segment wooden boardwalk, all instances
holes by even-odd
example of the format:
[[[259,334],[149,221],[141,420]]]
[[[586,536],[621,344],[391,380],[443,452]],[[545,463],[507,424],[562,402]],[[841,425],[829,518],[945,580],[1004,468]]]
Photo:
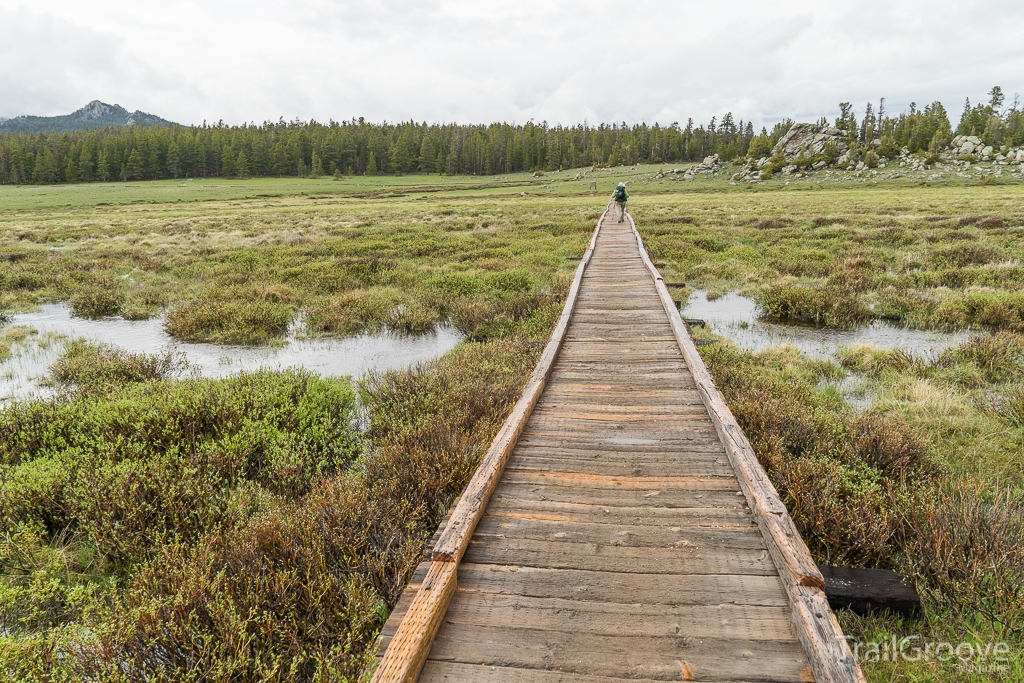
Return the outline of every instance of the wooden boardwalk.
[[[527,683],[693,680],[716,681],[863,681],[821,590],[821,578],[789,518],[710,379],[630,220],[620,224],[602,218],[575,280],[562,320],[526,393],[436,539],[432,558],[420,567],[382,634],[382,660],[373,681],[512,681]]]

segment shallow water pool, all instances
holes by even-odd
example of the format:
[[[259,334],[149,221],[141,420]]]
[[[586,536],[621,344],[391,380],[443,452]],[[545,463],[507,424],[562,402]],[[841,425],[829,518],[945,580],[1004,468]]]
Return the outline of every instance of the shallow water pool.
[[[832,359],[839,348],[860,344],[868,344],[882,348],[900,348],[917,355],[939,353],[966,340],[973,334],[967,331],[949,333],[908,329],[880,321],[852,330],[839,330],[802,325],[772,323],[758,319],[758,307],[754,300],[732,293],[708,302],[706,292],[698,290],[692,293],[683,311],[684,317],[702,319],[706,321],[711,331],[729,339],[743,350],[758,351],[787,344],[793,345],[808,356],[824,359]]]
[[[220,377],[243,371],[300,367],[324,376],[360,376],[370,370],[403,369],[444,354],[462,341],[463,335],[451,326],[444,326],[424,335],[367,334],[339,339],[310,339],[296,337],[294,329],[289,332],[283,345],[272,347],[223,346],[212,344],[193,344],[176,342],[165,332],[163,318],[135,321],[112,318],[90,320],[72,317],[67,304],[47,304],[35,312],[16,315],[0,329],[22,326],[38,331],[26,343],[15,345],[13,357],[0,364],[0,402],[33,396],[47,396],[51,391],[39,385],[49,367],[60,355],[66,340],[80,338],[113,345],[134,353],[158,353],[169,349],[184,354],[192,370],[205,377]]]

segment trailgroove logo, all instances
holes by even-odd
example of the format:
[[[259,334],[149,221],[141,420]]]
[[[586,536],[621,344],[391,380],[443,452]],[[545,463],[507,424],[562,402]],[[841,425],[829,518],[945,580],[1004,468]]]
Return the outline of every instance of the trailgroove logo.
[[[854,656],[859,662],[894,662],[898,661],[915,662],[956,662],[958,670],[968,673],[988,673],[1009,670],[1009,662],[1010,646],[1007,642],[989,643],[963,642],[958,643],[923,641],[920,636],[908,636],[901,639],[894,636],[888,641],[861,642],[846,637]]]

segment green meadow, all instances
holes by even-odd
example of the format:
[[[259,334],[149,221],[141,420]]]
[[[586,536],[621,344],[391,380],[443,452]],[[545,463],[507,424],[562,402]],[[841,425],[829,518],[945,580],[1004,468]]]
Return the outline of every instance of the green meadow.
[[[78,317],[161,318],[175,340],[224,344],[280,344],[296,320],[303,336],[332,338],[385,330],[413,336],[450,323],[466,336],[456,350],[420,367],[353,378],[322,378],[300,370],[250,373],[219,379],[197,378],[173,352],[145,356],[89,343],[71,343],[48,372],[56,397],[0,406],[0,667],[13,680],[356,681],[373,654],[373,642],[429,539],[513,405],[555,323],[577,263],[616,181],[629,182],[631,211],[653,258],[681,300],[700,289],[711,299],[733,291],[753,299],[770,319],[789,324],[848,330],[877,320],[917,329],[973,332],[968,341],[934,355],[854,345],[823,361],[782,346],[751,354],[703,329],[701,352],[819,563],[891,568],[908,575],[924,599],[921,615],[839,615],[845,630],[858,641],[1008,642],[1008,662],[979,670],[951,661],[863,661],[870,681],[1011,681],[1024,679],[1024,185],[1012,179],[926,181],[845,173],[738,183],[725,174],[686,181],[667,164],[489,176],[415,175],[0,186],[0,315],[66,301]],[[0,327],[0,362],[33,340],[30,330]],[[871,405],[856,407],[836,386],[853,375]]]

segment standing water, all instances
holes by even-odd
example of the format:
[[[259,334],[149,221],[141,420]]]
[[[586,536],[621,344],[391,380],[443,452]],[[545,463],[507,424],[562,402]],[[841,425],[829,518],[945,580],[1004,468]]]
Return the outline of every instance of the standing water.
[[[861,344],[884,348],[899,348],[916,355],[936,354],[961,343],[971,336],[970,332],[945,333],[901,328],[879,320],[854,330],[840,330],[795,324],[780,324],[759,319],[759,308],[754,301],[734,293],[709,301],[704,291],[694,291],[682,312],[686,317],[703,319],[711,331],[729,339],[741,349],[754,352],[784,345],[793,345],[806,356],[832,361],[840,348]],[[861,410],[871,407],[873,398],[865,378],[855,373],[846,373],[840,380],[822,381],[821,386],[831,385],[852,407]]]
[[[743,350],[756,351],[789,344],[795,346],[804,354],[818,359],[832,359],[839,348],[862,344],[885,348],[899,348],[914,354],[938,353],[964,341],[973,334],[965,331],[949,333],[908,329],[880,321],[852,330],[841,330],[803,325],[773,323],[759,319],[759,308],[753,300],[734,293],[709,301],[704,291],[694,291],[683,310],[684,317],[704,319],[712,332],[727,338]]]
[[[15,345],[11,358],[0,364],[0,403],[15,399],[49,395],[49,391],[40,385],[49,367],[62,353],[65,341],[77,338],[113,345],[130,352],[153,354],[169,350],[184,355],[192,370],[205,377],[221,377],[243,371],[300,367],[323,376],[359,376],[370,370],[403,369],[444,354],[462,341],[463,335],[452,326],[441,326],[431,333],[417,336],[403,336],[391,334],[366,334],[341,339],[327,338],[315,339],[297,338],[291,329],[283,345],[254,347],[182,343],[176,342],[165,332],[163,318],[135,321],[112,318],[93,320],[72,317],[66,304],[43,305],[38,312],[15,315],[9,323],[0,327],[0,331],[20,326],[38,331],[26,343]]]

